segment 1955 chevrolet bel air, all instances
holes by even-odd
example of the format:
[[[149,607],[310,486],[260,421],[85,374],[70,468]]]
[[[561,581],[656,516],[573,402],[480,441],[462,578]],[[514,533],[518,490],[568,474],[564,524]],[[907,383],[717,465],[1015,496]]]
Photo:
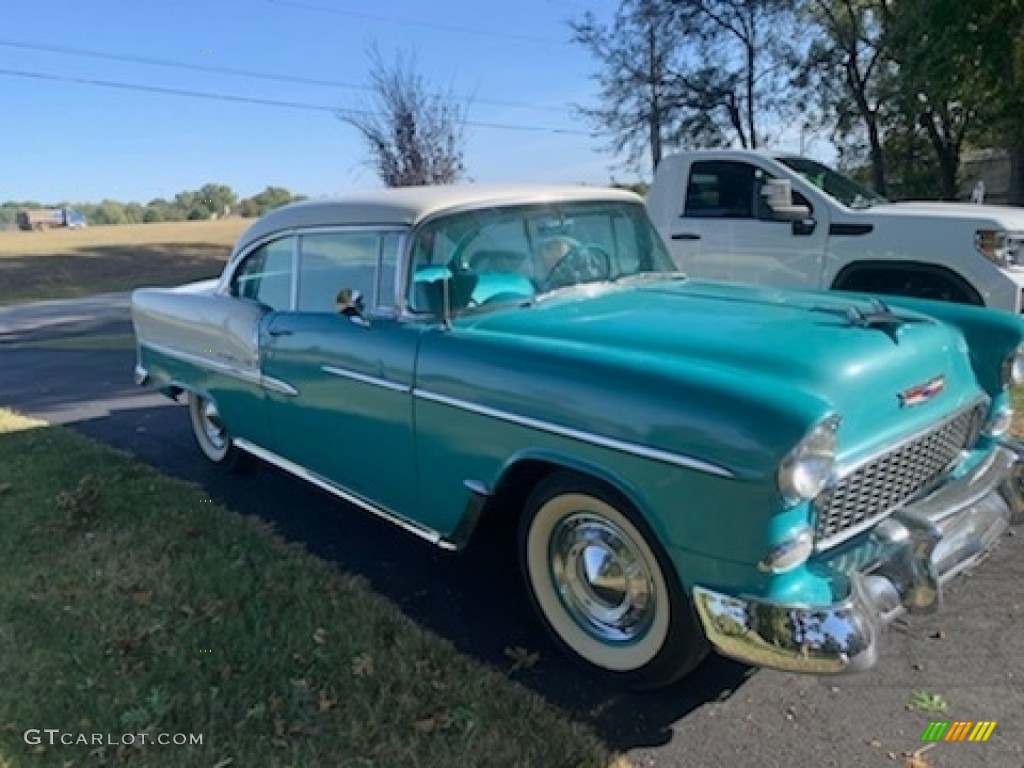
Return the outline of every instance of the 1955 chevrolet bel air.
[[[494,188],[472,186],[391,190],[287,206],[260,219],[241,237],[219,279],[174,289],[138,289],[131,300],[138,345],[137,382],[186,399],[197,444],[210,461],[227,466],[242,452],[275,464],[442,547],[458,550],[487,515],[514,515],[518,529],[515,544],[527,592],[550,633],[575,659],[627,686],[649,688],[667,684],[692,670],[711,649],[751,664],[820,674],[865,669],[876,660],[883,625],[900,612],[933,609],[948,578],[977,562],[1024,513],[1021,448],[1009,439],[1011,386],[1024,381],[1024,320],[1003,312],[919,300],[791,291],[693,281],[676,272],[638,197],[625,191],[581,188]]]

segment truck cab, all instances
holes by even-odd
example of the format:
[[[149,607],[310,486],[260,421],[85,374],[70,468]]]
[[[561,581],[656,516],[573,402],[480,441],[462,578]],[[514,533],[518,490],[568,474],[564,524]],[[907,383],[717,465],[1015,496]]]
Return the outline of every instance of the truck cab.
[[[993,307],[1020,313],[1024,288],[1024,211],[1015,208],[949,203],[891,203],[821,163],[797,156],[746,150],[689,151],[666,157],[658,167],[647,201],[648,211],[668,245],[679,268],[696,277],[725,281],[792,287],[861,291],[936,299]]]

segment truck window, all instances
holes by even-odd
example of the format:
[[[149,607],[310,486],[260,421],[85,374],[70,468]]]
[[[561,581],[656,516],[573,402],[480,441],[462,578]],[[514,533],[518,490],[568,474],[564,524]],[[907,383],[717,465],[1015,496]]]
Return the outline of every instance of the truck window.
[[[701,161],[693,163],[687,188],[684,216],[695,218],[713,218],[746,219],[753,218],[753,207],[755,168],[750,164],[732,161]]]

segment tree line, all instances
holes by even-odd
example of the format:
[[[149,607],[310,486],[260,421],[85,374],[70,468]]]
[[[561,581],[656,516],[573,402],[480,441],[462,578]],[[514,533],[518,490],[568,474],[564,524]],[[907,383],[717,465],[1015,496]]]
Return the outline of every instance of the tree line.
[[[608,142],[608,149],[636,166],[655,165],[670,150],[735,145],[750,148],[771,147],[785,131],[827,138],[835,146],[841,167],[863,175],[879,193],[897,197],[956,197],[961,156],[969,148],[1006,149],[1010,159],[1010,203],[1024,204],[1024,0],[652,0],[623,0],[611,20],[586,13],[571,23],[573,39],[596,58],[597,105],[576,108]]]
[[[285,188],[270,185],[256,195],[240,199],[230,186],[209,182],[198,189],[179,192],[171,199],[155,198],[146,203],[116,201],[107,199],[97,203],[70,203],[65,201],[54,204],[45,204],[35,201],[7,201],[0,204],[0,229],[15,228],[17,212],[44,208],[70,208],[83,214],[90,225],[112,225],[169,221],[204,220],[234,215],[246,218],[256,218],[277,207],[306,199],[303,195],[295,195]]]

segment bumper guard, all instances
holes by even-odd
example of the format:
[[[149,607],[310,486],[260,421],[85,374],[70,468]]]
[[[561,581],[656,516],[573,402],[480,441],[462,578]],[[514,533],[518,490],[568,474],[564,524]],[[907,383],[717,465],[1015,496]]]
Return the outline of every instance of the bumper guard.
[[[728,595],[698,586],[694,588],[694,603],[708,639],[720,653],[749,664],[799,672],[830,674],[866,670],[876,662],[882,627],[904,611],[918,613],[936,610],[941,602],[941,584],[981,560],[1010,525],[1024,522],[1024,444],[1006,439],[972,471],[945,484],[926,497],[896,511],[868,533],[879,554],[864,568],[849,574],[851,592],[845,600],[826,606],[792,605]]]

